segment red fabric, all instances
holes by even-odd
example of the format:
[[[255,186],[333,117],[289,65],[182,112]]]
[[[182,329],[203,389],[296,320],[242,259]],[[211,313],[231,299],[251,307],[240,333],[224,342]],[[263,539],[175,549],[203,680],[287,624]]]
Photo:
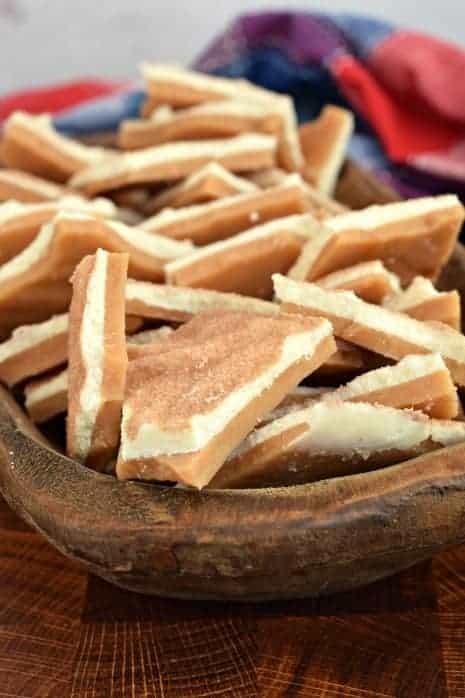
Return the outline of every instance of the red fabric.
[[[411,164],[417,168],[431,174],[432,173],[441,177],[465,181],[465,140],[456,144],[443,152],[428,153],[417,155]]]
[[[415,101],[415,93],[408,91],[402,99],[388,92],[378,80],[360,63],[350,56],[340,56],[331,67],[341,89],[349,100],[367,120],[380,138],[389,157],[398,162],[405,162],[417,154],[445,149],[465,138],[465,128],[441,119],[429,109],[425,109],[423,105]]]
[[[118,82],[110,82],[91,79],[59,84],[44,88],[11,93],[4,97],[0,97],[0,121],[6,118],[16,110],[22,110],[36,114],[43,112],[57,113],[86,101],[115,93],[124,87],[126,83]]]
[[[369,67],[382,84],[398,98],[413,100],[418,107],[428,109],[442,119],[460,124],[465,125],[465,53],[462,49],[432,37],[413,32],[396,32],[377,46],[370,57],[368,63]]]

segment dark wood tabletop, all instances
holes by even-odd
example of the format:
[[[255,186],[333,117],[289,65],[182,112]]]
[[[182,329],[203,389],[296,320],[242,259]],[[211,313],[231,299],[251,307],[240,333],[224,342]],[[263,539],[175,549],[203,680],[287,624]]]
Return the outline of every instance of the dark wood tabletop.
[[[123,591],[87,574],[52,548],[41,536],[31,530],[1,502],[0,513],[0,698],[208,698],[240,698],[252,696],[303,698],[465,698],[465,547],[453,550],[397,576],[358,591],[325,599],[261,604],[194,603],[152,598]]]

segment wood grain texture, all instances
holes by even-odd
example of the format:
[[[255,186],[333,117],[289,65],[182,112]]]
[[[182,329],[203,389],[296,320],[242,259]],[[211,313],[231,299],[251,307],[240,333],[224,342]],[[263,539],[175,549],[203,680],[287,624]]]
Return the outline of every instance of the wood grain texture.
[[[458,548],[363,589],[321,599],[241,604],[164,600],[123,591],[98,578],[88,576],[25,525],[0,500],[0,698],[245,698],[257,696],[269,698],[465,698],[465,547]]]
[[[316,596],[359,587],[407,567],[465,539],[465,442],[382,470],[299,486],[266,490],[202,491],[184,490],[123,481],[91,471],[38,442],[41,437],[5,389],[0,394],[0,488],[9,503],[60,550],[83,564],[88,570],[125,588],[168,597],[207,599],[259,600]]]

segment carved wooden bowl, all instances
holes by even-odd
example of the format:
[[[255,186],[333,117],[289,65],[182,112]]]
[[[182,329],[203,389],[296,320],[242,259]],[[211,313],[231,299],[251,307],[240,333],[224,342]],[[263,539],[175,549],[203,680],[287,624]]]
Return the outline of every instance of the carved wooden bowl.
[[[465,443],[377,471],[287,488],[198,492],[141,483],[117,481],[114,477],[90,471],[51,448],[7,391],[0,388],[0,489],[12,508],[62,552],[85,565],[88,570],[120,586],[145,593],[192,599],[262,600],[317,596],[362,586],[410,566],[449,546],[465,541]],[[458,288],[465,299],[465,248],[458,245],[441,281],[441,288]]]

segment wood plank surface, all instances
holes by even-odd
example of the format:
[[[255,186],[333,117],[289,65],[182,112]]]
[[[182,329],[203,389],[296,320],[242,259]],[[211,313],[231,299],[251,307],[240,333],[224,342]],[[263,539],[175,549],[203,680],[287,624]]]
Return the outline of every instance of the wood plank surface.
[[[0,515],[0,698],[239,698],[259,696],[273,698],[465,698],[465,548],[456,549],[394,577],[359,591],[319,600],[258,604],[197,603],[163,600],[122,591],[97,578],[89,576],[57,552],[37,534],[30,530],[1,502]]]

